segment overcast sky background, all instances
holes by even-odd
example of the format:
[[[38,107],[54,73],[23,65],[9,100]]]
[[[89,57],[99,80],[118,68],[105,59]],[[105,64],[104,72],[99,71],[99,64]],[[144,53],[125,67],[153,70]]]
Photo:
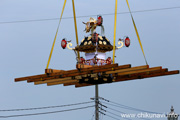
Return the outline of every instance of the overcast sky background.
[[[49,87],[42,85],[35,86],[34,84],[28,84],[25,82],[14,83],[14,78],[34,75],[43,74],[45,69],[55,34],[58,23],[58,20],[41,21],[37,22],[6,23],[2,23],[5,22],[42,19],[59,18],[62,8],[64,0],[40,0],[36,1],[30,0],[0,0],[0,67],[1,65],[0,73],[1,77],[0,92],[0,110],[6,109],[21,108],[38,107],[56,105],[61,105],[89,101],[91,97],[94,97],[94,86],[79,88],[72,86],[65,87],[60,85]],[[169,10],[133,13],[134,18],[139,32],[144,49],[146,57],[150,67],[162,66],[171,70],[180,70],[180,9],[172,9]],[[180,75],[173,75],[171,76],[167,76],[115,83],[102,85],[99,86],[100,96],[108,99],[112,101],[133,107],[156,112],[165,113],[169,112],[172,104],[176,112],[180,114],[180,93]],[[133,27],[130,14],[119,14],[117,18],[117,39],[121,37],[129,36],[131,40],[131,44],[129,48],[122,48],[116,52],[116,61],[119,65],[128,64],[135,66],[146,65]],[[67,49],[63,50],[60,45],[61,40],[64,38],[71,40],[74,46],[76,45],[75,38],[74,23],[72,18],[68,19],[62,19],[57,39],[51,61],[50,68],[66,70],[75,69],[75,64],[76,64],[74,52]],[[78,35],[80,41],[88,34],[83,31],[85,27],[82,21],[87,22],[94,15],[100,15],[114,13],[115,0],[75,0],[76,12],[76,16],[90,16],[88,17],[77,18]],[[6,118],[9,120],[73,120],[90,120],[94,112],[94,108],[89,108],[89,109],[45,115],[13,118]],[[132,11],[155,9],[173,7],[180,7],[180,0],[128,0]],[[103,15],[104,20],[105,34],[112,44],[113,38],[114,15]],[[73,15],[71,0],[68,0],[63,17],[72,17]],[[118,0],[118,13],[124,12],[128,12],[128,9],[125,0]],[[0,111],[0,116],[18,114],[45,112],[44,110],[40,111],[1,112]],[[138,113],[140,112],[131,111],[120,108],[112,107],[118,110],[128,113]],[[62,110],[67,108],[60,108],[58,109],[50,109],[46,111]],[[112,120],[114,119],[104,116],[103,120]],[[112,51],[106,55],[112,57]],[[85,56],[82,52],[80,56]],[[98,28],[97,31],[101,32]],[[158,120],[164,120],[165,118]]]

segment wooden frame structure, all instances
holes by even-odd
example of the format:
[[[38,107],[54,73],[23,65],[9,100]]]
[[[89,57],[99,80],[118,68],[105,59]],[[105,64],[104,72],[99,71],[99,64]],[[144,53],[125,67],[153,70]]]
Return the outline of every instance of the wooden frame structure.
[[[29,83],[34,82],[35,85],[46,84],[48,85],[46,86],[58,85],[62,84],[65,86],[75,85],[75,87],[82,87],[100,84],[110,83],[117,82],[132,80],[139,79],[162,76],[167,75],[179,74],[179,70],[170,71],[169,72],[167,68],[162,68],[161,66],[157,67],[154,67],[150,68],[149,65],[146,65],[133,67],[132,68],[130,64],[125,65],[111,64],[110,65],[96,66],[89,66],[77,65],[77,69],[64,71],[65,70],[45,69],[45,74],[31,76],[18,78],[15,78],[15,82],[23,81],[27,81]]]

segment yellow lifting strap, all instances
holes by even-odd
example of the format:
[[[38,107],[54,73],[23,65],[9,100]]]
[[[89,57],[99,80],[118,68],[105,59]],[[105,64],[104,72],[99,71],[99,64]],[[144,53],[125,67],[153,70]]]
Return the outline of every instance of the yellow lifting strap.
[[[75,31],[76,35],[76,39],[77,47],[79,45],[78,40],[78,34],[77,27],[76,16],[75,9],[74,0],[72,0],[73,11],[74,19]],[[80,55],[78,50],[77,53],[78,59],[80,59]]]
[[[117,16],[117,2],[119,1],[115,0],[115,12],[114,25],[114,36],[113,49],[113,65],[115,62],[115,50],[116,48],[115,49],[116,45],[115,47],[116,41],[116,30]]]
[[[133,23],[137,37],[142,51],[143,53],[146,64],[148,65],[148,63],[146,59],[145,55],[142,44],[140,38],[136,25],[131,12],[128,0],[126,0],[129,10],[129,12],[130,12]]]
[[[64,3],[61,14],[59,22],[55,36],[51,50],[47,64],[46,69],[48,69],[50,62],[53,51],[56,40],[59,28],[61,21],[63,13],[65,8],[66,2],[68,0],[65,0]]]

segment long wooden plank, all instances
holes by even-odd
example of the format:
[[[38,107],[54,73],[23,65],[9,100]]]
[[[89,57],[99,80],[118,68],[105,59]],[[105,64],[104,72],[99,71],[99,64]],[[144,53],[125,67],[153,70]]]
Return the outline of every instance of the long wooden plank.
[[[131,65],[129,64],[125,65],[122,65],[117,67],[111,68],[101,69],[97,70],[93,70],[93,73],[97,73],[102,72],[113,71],[111,70],[115,71],[113,70],[119,70],[124,69],[131,68]]]
[[[45,69],[45,73],[48,74],[52,73],[63,72],[64,70],[51,69]]]
[[[83,83],[83,84],[77,82],[80,82],[76,79],[78,78],[81,79],[81,75],[86,75],[94,73],[99,73],[103,72],[103,74],[116,74],[116,78],[117,78],[114,82],[126,81],[130,80],[141,79],[145,78],[162,76],[167,75],[179,74],[179,70],[178,70],[167,72],[167,69],[162,69],[162,67],[160,67],[148,68],[148,66],[144,67],[145,66],[140,66],[129,68],[132,66],[130,65],[124,65],[120,66],[113,64],[115,66],[107,66],[109,65],[103,66],[97,66],[90,68],[84,68],[79,71],[77,70],[61,71],[63,72],[51,73],[38,75],[25,77],[15,79],[15,82],[27,80],[27,82],[35,82],[35,84],[40,84],[47,83],[47,85],[52,86],[50,85],[64,84],[64,86],[73,85],[75,85],[75,87],[81,87],[90,86],[94,84]],[[73,76],[73,80],[72,78]],[[103,82],[102,84],[104,84]]]
[[[161,76],[165,75],[178,74],[179,71],[175,71],[167,72],[167,69],[166,68],[158,71],[154,71],[139,73],[132,74],[129,76],[130,75],[126,75],[118,76],[117,78],[114,82],[126,81],[140,79],[152,77]],[[84,83],[86,84],[80,84],[76,83],[75,85],[74,83],[75,87],[79,88],[77,87],[84,87],[93,85],[95,84],[90,84]],[[101,84],[105,84],[107,83],[103,83]]]
[[[170,75],[179,74],[179,70],[173,70],[175,71],[171,71],[163,73],[158,73],[150,75],[143,75],[142,78],[145,78],[156,77]]]
[[[71,86],[77,84],[79,82],[72,82],[70,83],[65,83],[62,85],[67,86]]]
[[[154,71],[147,72],[137,73],[129,75],[128,76],[130,77],[122,77],[125,75],[121,76],[117,76],[115,82],[124,81],[132,80],[137,79],[143,79],[143,75],[144,76],[148,75],[147,76],[158,74],[163,74],[169,71],[167,69],[166,67],[165,69]]]
[[[47,83],[47,86],[57,85],[62,84],[75,82],[78,82],[80,80],[71,80],[67,81],[63,81],[55,82]]]
[[[76,69],[72,70],[64,71],[60,72],[54,73],[47,74],[49,75],[45,74],[38,75],[23,77],[19,78],[15,78],[15,82],[23,81],[33,79],[41,79],[49,77],[62,75],[65,74],[79,73],[80,71]],[[114,67],[118,67],[118,64],[112,64],[110,65],[98,66],[94,66],[90,68],[85,68],[81,69],[81,72],[85,72],[97,69],[108,68]]]
[[[157,71],[162,69],[162,67],[152,67],[154,68],[150,68],[142,70],[138,70],[127,72],[118,73],[118,75],[126,75],[138,73],[148,72],[153,71]]]
[[[36,81],[34,83],[35,85],[48,83],[55,82],[66,81],[73,80],[73,78],[71,77],[68,77],[64,78],[52,79],[48,80]],[[93,77],[97,77],[99,75],[95,74],[89,74],[89,76]],[[74,77],[77,78],[75,79],[80,78],[80,76]],[[82,78],[83,77],[81,77],[81,78]]]
[[[135,77],[136,78],[140,78],[140,76],[148,74],[161,73],[167,72],[169,70],[166,68],[163,69],[158,71],[145,72],[141,73],[137,73],[129,75],[123,75],[116,77],[119,79],[125,79],[125,78],[129,80],[131,77],[131,79]],[[64,84],[64,86],[74,85],[77,83],[73,83],[71,84]],[[82,86],[84,85],[79,85]],[[77,86],[78,86],[78,85],[77,84]]]
[[[148,75],[143,75],[139,77],[135,77],[135,76],[132,78],[127,79],[129,78],[122,79],[119,79],[114,82],[126,81],[131,80],[142,79],[146,78],[157,77],[161,76],[170,75],[179,74],[179,71],[170,71],[168,72],[160,73],[156,73]]]
[[[91,65],[87,65],[81,64],[77,64],[76,67],[78,69],[87,68],[94,67]]]
[[[103,67],[105,69],[102,69],[102,66],[98,69],[97,69],[90,71],[91,70],[82,72],[74,73],[62,74],[61,77],[72,77],[76,76],[74,77],[78,76],[90,74],[93,72],[93,73],[104,72],[110,70],[112,70],[112,66],[107,66]],[[43,78],[40,78],[27,80],[27,82],[31,82],[42,81],[43,80],[44,81],[45,80],[56,79],[60,78],[59,75],[55,75],[55,76]],[[124,65],[113,68],[116,70],[117,69],[121,69],[130,68],[131,66],[129,63],[128,65]],[[113,64],[113,66],[116,66],[116,64]]]
[[[91,74],[91,73],[106,72],[107,70],[106,68],[100,68],[100,69],[93,70],[93,69],[91,71],[87,71],[87,72],[81,72],[81,73],[72,73],[72,74],[66,74],[66,75],[62,75],[62,77],[78,76],[78,75]],[[119,66],[119,68],[118,69],[123,69],[129,67],[130,65],[122,65],[122,66]],[[110,70],[112,70],[112,68],[109,68]],[[122,67],[122,68],[121,67]]]
[[[110,64],[110,65],[96,66],[95,66],[88,68],[84,68],[79,71],[81,72],[87,72],[92,70],[101,69],[110,68],[114,67],[118,67],[118,64]],[[74,71],[70,71],[72,70],[64,72],[63,74],[68,74],[71,73],[71,74],[74,73],[78,73],[76,72],[80,73],[79,72],[78,70]],[[53,73],[51,74],[50,75],[50,76],[63,75],[61,74],[63,73]]]
[[[15,82],[25,81],[25,80],[39,78],[48,77],[47,74],[39,74],[41,75],[28,76],[27,77],[15,78]]]
[[[115,74],[116,73],[112,74],[114,77],[117,77],[117,75],[123,77],[124,78],[125,77],[129,77],[135,75],[143,75],[149,73],[153,73],[151,72],[155,73],[153,72],[159,72],[166,71],[167,73],[168,69],[167,68],[163,69],[162,69],[161,65],[160,67],[155,67],[147,69],[142,69],[142,71],[140,67],[139,71],[137,66],[137,70],[135,67],[135,70],[130,70],[126,72],[121,72],[119,70],[119,73]],[[125,69],[124,71],[126,71]]]
[[[131,68],[131,65],[129,64],[125,65],[122,65],[114,68],[114,70],[124,69]],[[99,72],[112,71],[112,68],[108,68],[108,69],[97,70],[99,71],[96,70],[94,71],[95,73]],[[64,86],[66,86],[75,85],[77,83],[75,82],[76,83],[64,84]],[[83,84],[80,84],[80,86],[83,86]]]
[[[63,78],[53,79],[49,80],[41,81],[34,82],[35,85],[48,83],[51,82],[65,81],[72,80],[72,77],[66,77],[68,78]]]
[[[73,79],[70,77],[66,77],[68,78],[53,79],[51,80],[39,81],[34,83],[35,85],[48,83],[55,82],[60,82],[60,83],[64,81],[68,81]],[[145,70],[142,71],[144,72],[140,72],[143,70],[133,72],[134,73],[130,72],[133,74],[136,74],[136,76],[141,73],[143,73],[141,75],[151,72],[151,73],[156,71],[159,72],[159,70],[161,70],[161,67],[156,67],[154,68],[147,69]],[[129,78],[126,78],[129,76],[125,76],[125,73],[121,73],[121,79],[125,77],[126,79],[124,80],[128,79],[129,81]],[[92,74],[92,76],[96,77],[98,75],[96,74]],[[164,69],[164,71],[167,71],[167,69]],[[149,71],[147,72],[146,70],[147,70]],[[142,68],[144,67],[139,67]],[[160,71],[161,72],[163,71]]]
[[[127,75],[130,77],[139,76],[140,79],[140,76],[145,75],[147,75],[159,73],[163,73],[168,72],[168,69],[167,68],[163,68],[162,70],[153,71],[149,72],[145,72],[133,74]],[[120,77],[122,76],[117,76]]]
[[[148,69],[149,67],[149,65],[142,65],[144,66],[139,66],[126,69],[121,69],[123,70],[119,69],[121,70],[109,71],[105,73],[107,74],[111,74],[123,72],[126,72],[139,70]]]
[[[29,79],[28,78],[27,83],[35,82],[39,81],[43,81],[51,79],[55,79],[55,77],[43,77],[41,78]],[[58,76],[57,79],[59,78]]]

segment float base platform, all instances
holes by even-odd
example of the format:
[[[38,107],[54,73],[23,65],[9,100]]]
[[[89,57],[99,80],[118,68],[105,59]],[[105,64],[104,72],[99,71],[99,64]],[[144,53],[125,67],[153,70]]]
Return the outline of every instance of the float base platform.
[[[76,87],[82,87],[100,84],[112,83],[117,82],[134,80],[162,76],[168,75],[179,74],[179,70],[170,71],[169,72],[167,68],[162,68],[162,66],[155,67],[151,67],[151,68],[147,65],[133,67],[132,68],[130,64],[124,65],[113,64],[101,66],[93,66],[81,65],[80,64],[76,65],[77,69],[71,70],[65,70],[45,69],[45,74],[23,77],[19,78],[15,78],[15,82],[26,81],[28,82],[26,83],[34,83],[34,85],[47,84],[47,86],[59,85],[63,84],[64,86],[68,86],[73,85]]]

